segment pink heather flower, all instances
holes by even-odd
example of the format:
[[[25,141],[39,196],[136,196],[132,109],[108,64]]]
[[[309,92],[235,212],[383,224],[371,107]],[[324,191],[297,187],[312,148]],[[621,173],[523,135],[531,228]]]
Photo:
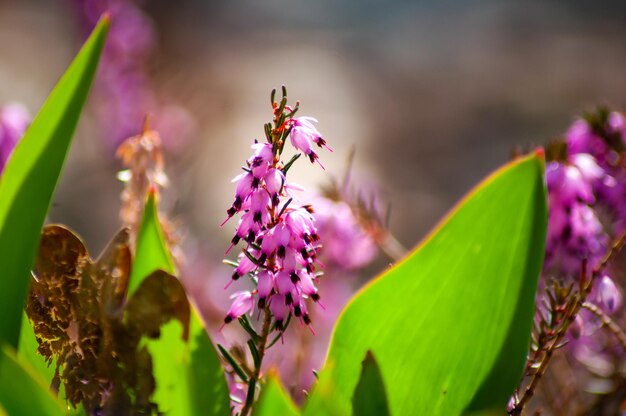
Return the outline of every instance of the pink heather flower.
[[[609,241],[621,234],[626,227],[626,170],[623,164],[622,146],[626,145],[626,123],[623,115],[616,112],[598,111],[574,122],[565,136],[566,155],[558,155],[564,159],[549,162],[546,168],[549,212],[546,251],[543,276],[577,282],[580,276],[582,263],[586,259],[588,271],[595,269],[609,249]],[[598,318],[590,312],[582,310],[570,328],[573,355],[584,364],[588,365],[606,352],[606,345],[595,336],[600,324]],[[589,299],[610,314],[615,313],[622,305],[622,291],[609,276],[603,275],[595,281]],[[537,318],[549,319],[547,308],[538,307]],[[544,304],[539,298],[538,305]]]
[[[282,330],[285,319],[289,313],[289,309],[286,303],[285,297],[283,295],[275,294],[271,298],[269,305],[270,310],[276,322],[277,329]]]
[[[313,119],[308,117],[290,118],[294,112],[292,108],[274,103],[274,127],[266,132],[267,143],[255,143],[252,147],[254,153],[247,161],[246,171],[235,178],[237,185],[234,202],[227,211],[229,218],[239,212],[243,212],[232,240],[231,248],[242,240],[247,242],[246,252],[254,261],[245,255],[241,256],[233,274],[231,282],[248,273],[257,287],[243,298],[237,297],[224,322],[231,322],[234,316],[240,316],[242,310],[248,311],[255,298],[260,310],[269,310],[274,320],[274,328],[282,332],[286,318],[294,315],[307,325],[311,323],[306,304],[307,299],[318,301],[319,297],[314,276],[319,237],[310,205],[299,206],[293,202],[294,198],[284,201],[290,195],[290,191],[298,188],[286,181],[284,164],[280,159],[283,141],[289,133],[293,147],[306,154],[312,162],[318,159],[311,146],[328,147],[312,123]]]
[[[314,224],[314,218],[306,209],[298,209],[296,210],[290,210],[286,216],[286,223],[294,235],[308,243],[310,240],[314,241],[318,239],[317,229]]]
[[[270,197],[266,190],[262,189],[259,189],[251,193],[250,206],[250,211],[253,212],[253,221],[257,223],[262,225],[266,225],[270,220],[270,216],[269,209],[271,202]]]
[[[235,245],[242,239],[250,242],[254,241],[261,230],[261,226],[256,222],[254,220],[254,213],[248,210],[242,217],[239,222],[235,235],[232,240],[232,244]]]
[[[346,270],[353,270],[361,268],[370,263],[377,254],[378,248],[371,236],[364,230],[355,216],[350,206],[345,201],[335,201],[321,196],[315,198],[314,203],[316,210],[313,214],[320,238],[324,243],[324,259],[326,264],[331,264]]]
[[[593,156],[584,153],[569,155],[568,160],[574,168],[578,170],[583,181],[592,185],[596,182],[602,180],[606,181],[608,176],[605,170],[600,167]],[[609,181],[611,184],[613,181]]]
[[[607,312],[611,314],[615,312],[621,305],[622,295],[619,289],[608,275],[604,275],[598,283],[597,290],[598,296],[598,300],[602,306]]]
[[[586,153],[593,155],[606,152],[606,146],[602,139],[596,135],[586,120],[582,119],[577,119],[572,125],[566,133],[566,139],[568,151],[569,154]]]
[[[556,161],[550,162],[546,168],[546,176],[548,189],[549,215],[546,254],[546,267],[560,271],[570,276],[575,276],[579,274],[582,260],[587,259],[593,268],[605,253],[608,238],[593,208],[589,205],[596,202],[596,188],[612,184],[614,180],[598,164],[593,156],[585,153],[569,155],[565,163]]]
[[[255,151],[254,155],[248,159],[247,163],[252,171],[253,176],[259,179],[263,177],[267,172],[272,161],[274,157],[272,149],[272,145],[268,143],[257,143],[251,146]]]
[[[284,270],[282,270],[277,273],[275,280],[275,287],[277,294],[285,296],[285,303],[290,306],[293,302],[294,298],[298,298],[297,293],[294,292],[296,288],[294,284],[291,280],[290,273]]]
[[[264,235],[261,247],[261,253],[266,258],[276,254],[280,257],[285,257],[285,249],[290,239],[290,230],[285,226],[284,222],[281,222],[271,229]]]
[[[316,144],[320,147],[326,147],[328,150],[333,151],[327,145],[321,134],[312,123],[318,121],[314,118],[305,116],[292,119],[291,123],[290,140],[293,146],[307,156],[313,164],[317,160],[319,164],[319,158],[313,149],[312,144]]]
[[[245,275],[246,274],[251,272],[257,268],[256,264],[251,261],[244,253],[239,255],[239,260],[238,265],[235,270],[232,276],[232,280],[236,280]]]
[[[626,117],[622,114],[618,112],[611,112],[608,117],[607,121],[609,133],[617,134],[621,135],[625,145],[626,143]]]
[[[245,173],[245,172],[233,178],[232,182],[237,182],[234,201],[231,207],[227,210],[228,218],[232,217],[233,215],[241,210],[244,203],[248,198],[252,192],[254,188],[255,178],[251,173]],[[258,181],[257,186],[258,188]]]
[[[310,297],[313,301],[317,301],[321,298],[318,293],[318,290],[314,283],[313,278],[308,272],[302,270],[298,272],[298,274],[300,283],[300,287],[303,294]]]
[[[237,319],[253,309],[254,303],[254,299],[251,292],[247,291],[242,291],[236,292],[230,298],[234,300],[227,314],[225,319],[225,323],[228,323],[235,319]]]
[[[8,159],[18,142],[25,132],[30,122],[30,117],[26,108],[19,104],[10,104],[0,108],[0,173],[3,171]]]
[[[275,280],[274,275],[271,271],[264,270],[259,272],[257,280],[257,288],[259,300],[259,308],[263,309],[265,305],[265,301],[271,294],[275,284]]]
[[[284,174],[278,169],[273,168],[268,170],[264,177],[265,187],[270,196],[272,200],[273,205],[278,205],[279,199],[279,195],[282,190],[285,179]]]

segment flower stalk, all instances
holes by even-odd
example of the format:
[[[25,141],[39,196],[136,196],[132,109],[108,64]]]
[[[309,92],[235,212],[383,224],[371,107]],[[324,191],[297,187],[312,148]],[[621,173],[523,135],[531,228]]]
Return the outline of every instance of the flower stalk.
[[[287,104],[287,90],[283,87],[281,101],[274,101],[276,91],[272,92],[273,121],[264,125],[265,142],[255,141],[252,147],[254,153],[246,162],[242,173],[235,178],[236,186],[235,196],[223,225],[236,215],[241,214],[227,253],[240,243],[245,244],[236,262],[227,261],[235,267],[230,284],[245,276],[253,285],[253,290],[238,291],[232,296],[233,302],[224,320],[225,325],[237,319],[250,338],[247,343],[254,363],[250,377],[237,376],[247,386],[247,393],[240,415],[247,415],[251,412],[260,378],[265,352],[283,334],[293,316],[313,331],[308,308],[309,299],[317,303],[320,299],[317,288],[320,274],[315,272],[320,245],[312,206],[301,203],[294,191],[299,189],[285,180],[287,172],[298,159],[298,155],[305,155],[311,163],[316,163],[323,167],[313,146],[329,148],[314,124],[316,120],[310,117],[294,117],[299,109],[299,102],[293,108]],[[257,307],[259,319],[263,313],[263,323],[259,335],[246,315]],[[298,153],[285,164],[281,159],[288,140]],[[276,330],[279,335],[268,344],[269,335]],[[232,368],[244,367],[248,365],[237,366],[231,364]]]

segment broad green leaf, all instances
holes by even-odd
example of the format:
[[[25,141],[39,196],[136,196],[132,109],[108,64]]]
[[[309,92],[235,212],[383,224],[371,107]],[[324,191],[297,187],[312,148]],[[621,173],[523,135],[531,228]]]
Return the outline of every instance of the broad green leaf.
[[[363,289],[344,309],[335,327],[324,370],[305,411],[306,415],[352,414],[351,396],[356,387],[360,371],[360,359],[369,349],[376,356],[388,396],[390,412],[394,415],[457,415],[467,411],[480,411],[486,409],[504,409],[509,396],[521,377],[530,340],[535,294],[544,251],[547,216],[543,156],[539,153],[514,161],[491,176],[469,194],[414,252]]]
[[[384,382],[378,365],[371,351],[368,351],[362,363],[362,368],[359,380],[352,397],[353,416],[389,416],[389,412]]]
[[[161,328],[161,335],[158,340],[147,340],[147,345],[153,359],[153,370],[156,382],[156,391],[152,399],[158,404],[160,411],[168,415],[226,415],[230,412],[229,408],[230,404],[228,390],[223,371],[213,346],[196,311],[192,309],[189,342],[182,340],[183,329],[178,321],[172,321]]]
[[[3,323],[0,327],[0,339],[17,348],[21,325],[22,311],[30,279],[30,272],[37,249],[41,229],[65,160],[78,119],[93,79],[109,25],[108,17],[104,17],[100,22],[75,59],[56,86],[11,156],[0,180],[0,263],[2,267],[2,276],[0,280],[0,313]]]
[[[136,254],[133,260],[133,265],[129,282],[128,293],[129,298],[139,286],[143,280],[147,277],[154,271],[159,269],[167,272],[171,274],[175,274],[175,267],[169,250],[165,241],[164,234],[158,218],[157,198],[155,189],[151,188],[148,193],[141,224],[137,237],[136,248]]]
[[[161,328],[161,337],[157,340],[147,340],[147,345],[153,359],[153,368],[156,384],[154,399],[161,411],[169,415],[222,415],[229,414],[230,401],[228,388],[222,367],[215,349],[206,332],[204,323],[192,305],[189,327],[189,341],[183,339],[183,328],[178,321],[172,321]],[[129,288],[137,288],[146,277],[159,268],[173,275],[176,271],[158,217],[157,202],[154,189],[149,191],[140,230],[138,234],[136,252],[130,279]]]
[[[287,392],[285,392],[276,374],[272,372],[269,373],[266,381],[263,385],[258,402],[254,405],[253,416],[273,416],[277,415],[286,416],[298,416],[300,413]]]
[[[63,406],[50,392],[44,382],[29,365],[18,359],[11,347],[6,344],[0,347],[0,415],[4,411],[9,415],[39,416],[50,415],[64,415]]]

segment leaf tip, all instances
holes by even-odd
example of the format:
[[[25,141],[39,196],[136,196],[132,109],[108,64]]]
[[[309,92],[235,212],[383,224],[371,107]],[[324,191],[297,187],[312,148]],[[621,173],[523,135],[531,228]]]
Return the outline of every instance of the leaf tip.
[[[153,183],[151,183],[148,188],[147,192],[146,205],[149,204],[158,204],[158,199],[159,191],[157,185]]]
[[[279,377],[279,373],[276,367],[270,367],[267,371],[267,378],[270,379],[278,379]]]
[[[111,14],[113,14],[109,11],[105,11],[101,16],[100,20],[104,25],[109,26],[111,22]]]

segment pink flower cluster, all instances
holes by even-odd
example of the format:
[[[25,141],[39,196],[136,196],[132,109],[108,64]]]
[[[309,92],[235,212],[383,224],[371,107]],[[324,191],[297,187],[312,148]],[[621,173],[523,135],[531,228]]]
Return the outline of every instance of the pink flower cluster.
[[[609,242],[619,236],[626,227],[626,133],[626,122],[623,114],[601,110],[578,120],[567,131],[562,156],[548,163],[546,170],[549,205],[549,215],[544,276],[579,281],[583,259],[587,261],[589,270],[598,266],[609,249]],[[622,305],[622,291],[606,271],[596,282],[588,298],[608,313],[613,315]],[[577,318],[571,334],[577,339],[581,334],[592,335],[597,328],[594,316],[584,311]],[[585,331],[580,329],[585,322]]]
[[[546,267],[558,270],[560,274],[576,277],[580,274],[582,259],[587,259],[591,267],[595,267],[606,252],[608,238],[592,206],[597,202],[594,189],[600,182],[608,182],[612,179],[598,165],[593,157],[588,154],[574,154],[568,156],[565,162],[553,161],[546,166],[546,172],[549,200],[549,215],[546,258]]]
[[[307,298],[318,303],[317,276],[315,272],[319,238],[311,205],[295,205],[285,173],[292,162],[284,165],[280,158],[287,135],[293,147],[308,157],[311,162],[320,161],[312,145],[325,146],[325,141],[312,123],[313,119],[309,117],[285,117],[285,113],[293,115],[294,110],[287,106],[277,112],[275,107],[275,128],[266,134],[268,143],[256,143],[252,146],[253,154],[247,161],[243,172],[234,179],[237,184],[233,203],[227,211],[228,219],[239,213],[243,213],[237,225],[230,249],[242,241],[246,243],[233,273],[231,282],[248,275],[256,286],[253,290],[236,292],[232,297],[233,303],[225,318],[226,324],[253,310],[255,303],[260,310],[269,311],[274,319],[274,329],[281,331],[292,314],[308,326],[312,323],[307,308]]]

